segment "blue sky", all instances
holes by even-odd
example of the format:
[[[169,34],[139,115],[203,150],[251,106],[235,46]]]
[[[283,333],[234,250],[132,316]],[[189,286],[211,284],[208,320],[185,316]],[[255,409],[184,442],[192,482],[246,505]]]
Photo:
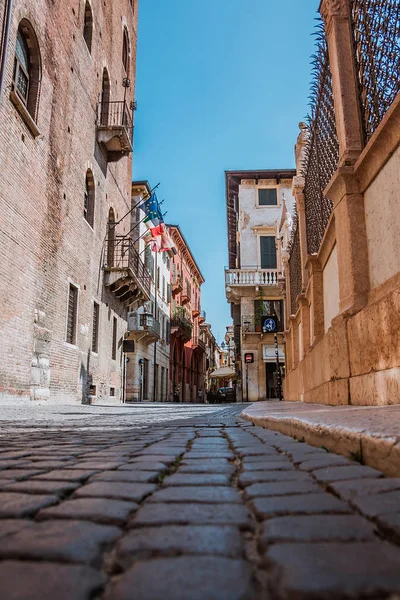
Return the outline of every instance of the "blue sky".
[[[224,171],[234,169],[290,168],[294,166],[293,148],[298,132],[297,124],[306,116],[311,72],[310,59],[315,44],[312,36],[319,0],[202,0],[140,0],[136,92],[138,107],[135,117],[135,142],[133,176],[137,180],[148,179],[152,187],[161,181],[158,193],[159,201],[165,198],[166,222],[179,224],[206,280],[202,288],[202,304],[217,340],[222,341],[226,325],[231,323],[229,306],[225,300],[224,268],[227,264],[227,243]]]

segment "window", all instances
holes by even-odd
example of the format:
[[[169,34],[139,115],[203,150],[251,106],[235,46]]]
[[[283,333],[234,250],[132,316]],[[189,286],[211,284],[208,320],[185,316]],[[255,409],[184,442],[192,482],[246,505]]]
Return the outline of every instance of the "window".
[[[168,345],[170,342],[170,322],[169,319],[166,323],[166,341]]]
[[[39,47],[36,35],[29,21],[23,19],[18,27],[15,53],[13,79],[13,90],[17,97],[25,106],[30,116],[35,121],[37,117],[37,113],[41,78],[41,61]]]
[[[69,286],[68,302],[67,313],[67,323],[66,342],[75,346],[76,342],[77,318],[78,298],[78,288],[71,284]]]
[[[114,387],[110,387],[110,394],[109,392],[110,397],[114,397],[115,395],[115,389]]]
[[[129,41],[129,37],[128,32],[126,27],[124,28],[123,37],[123,42],[122,61],[124,68],[125,71],[128,76],[129,73],[130,65],[129,48],[130,46]]]
[[[160,293],[160,267],[158,267],[157,270],[157,279],[156,283],[157,287],[157,289]]]
[[[89,224],[93,229],[94,223],[94,215],[95,193],[95,184],[93,174],[91,170],[88,170],[86,174],[85,184],[84,199],[84,209],[83,213],[85,219]]]
[[[101,105],[101,116],[100,118],[102,126],[108,126],[109,121],[110,103],[110,80],[106,67],[103,70],[102,82]]]
[[[83,36],[86,44],[88,48],[89,52],[91,52],[92,46],[93,20],[93,15],[91,7],[89,2],[87,1],[85,5],[84,22]]]
[[[116,360],[117,350],[117,318],[113,316],[113,321],[112,340],[112,360]]]
[[[276,241],[274,236],[260,236],[260,257],[261,269],[277,269]]]
[[[94,302],[93,307],[93,311],[92,334],[92,352],[97,353],[98,351],[99,324],[99,317],[100,307],[98,303]]]
[[[154,261],[152,253],[152,251],[149,245],[147,245],[145,249],[144,259],[145,265],[149,272],[152,277],[153,277],[154,271]]]
[[[172,288],[171,284],[167,284],[167,298],[166,296],[167,303],[170,303],[171,301],[172,292]]]
[[[149,360],[147,359],[143,359],[143,389],[143,398],[148,400],[149,396]]]
[[[164,300],[166,296],[165,297],[166,291],[166,285],[165,276],[163,276],[162,279],[162,296]]]
[[[277,189],[273,188],[258,189],[258,206],[277,206],[278,202],[277,201]]]

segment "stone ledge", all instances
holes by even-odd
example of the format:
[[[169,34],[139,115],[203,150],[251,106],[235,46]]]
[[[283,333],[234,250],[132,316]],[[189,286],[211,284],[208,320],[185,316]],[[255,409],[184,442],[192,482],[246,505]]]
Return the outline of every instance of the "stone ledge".
[[[338,406],[334,407],[323,405],[307,404],[299,402],[258,402],[243,410],[242,416],[257,426],[276,431],[317,447],[323,447],[329,451],[360,461],[364,464],[375,468],[390,476],[400,476],[400,427],[399,422],[400,405],[373,407]]]

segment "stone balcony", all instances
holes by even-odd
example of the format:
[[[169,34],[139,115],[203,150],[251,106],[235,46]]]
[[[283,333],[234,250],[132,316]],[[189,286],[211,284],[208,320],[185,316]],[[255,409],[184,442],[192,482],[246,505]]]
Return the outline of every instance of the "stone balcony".
[[[105,148],[107,155],[107,160],[112,163],[119,160],[133,151],[133,120],[132,113],[125,101],[114,101],[112,102],[103,102],[98,105],[97,118],[97,141]]]
[[[170,322],[171,330],[171,335],[182,338],[183,343],[187,342],[191,339],[192,335],[192,331],[193,327],[191,322],[187,318],[181,314],[175,313],[172,317]]]
[[[229,302],[236,302],[242,296],[254,295],[261,287],[270,295],[276,296],[282,294],[282,285],[281,272],[276,269],[244,268],[242,269],[225,269],[225,282],[226,296]]]

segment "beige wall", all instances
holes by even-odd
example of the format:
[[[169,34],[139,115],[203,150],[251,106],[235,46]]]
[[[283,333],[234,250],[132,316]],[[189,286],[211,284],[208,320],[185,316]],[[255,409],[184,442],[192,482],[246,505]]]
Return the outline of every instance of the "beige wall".
[[[375,288],[395,274],[400,271],[400,205],[399,201],[400,193],[400,146],[364,194],[369,260],[369,264],[371,288]]]
[[[324,309],[324,329],[326,333],[330,326],[333,318],[339,314],[339,290],[338,267],[337,247],[335,245],[327,262],[323,272],[323,287]]]

